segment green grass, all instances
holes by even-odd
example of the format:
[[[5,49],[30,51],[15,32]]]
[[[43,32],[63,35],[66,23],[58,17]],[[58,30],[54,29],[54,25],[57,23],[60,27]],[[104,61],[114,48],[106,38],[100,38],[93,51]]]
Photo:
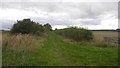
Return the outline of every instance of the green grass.
[[[26,54],[22,53],[18,55],[13,55],[16,53],[12,52],[3,52],[3,61],[4,59],[3,65],[23,65],[28,66],[26,65],[31,66],[101,66],[99,65],[105,66],[112,65],[110,66],[117,65],[118,56],[116,55],[118,54],[117,51],[119,49],[115,48],[104,48],[96,47],[91,44],[79,45],[81,44],[72,44],[66,43],[62,40],[64,39],[58,35],[57,36],[54,32],[50,32],[47,37],[43,44],[45,45],[43,46],[38,48],[38,51],[35,53],[28,53]],[[37,45],[41,44],[40,42],[39,44],[39,39]]]

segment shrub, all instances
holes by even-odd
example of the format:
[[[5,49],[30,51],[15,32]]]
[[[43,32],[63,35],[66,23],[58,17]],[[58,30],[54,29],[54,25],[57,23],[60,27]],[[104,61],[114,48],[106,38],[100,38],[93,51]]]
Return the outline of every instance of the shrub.
[[[55,32],[63,36],[71,38],[77,41],[88,41],[92,39],[93,37],[92,33],[88,30],[83,28],[71,27],[67,28],[58,30],[55,30]]]
[[[46,24],[44,24],[44,30],[47,31],[52,31],[52,28],[50,24],[48,23]]]
[[[43,26],[38,23],[35,22],[30,20],[31,19],[24,19],[20,21],[16,21],[18,22],[14,24],[11,30],[11,33],[16,33],[29,34],[41,34],[44,30]]]

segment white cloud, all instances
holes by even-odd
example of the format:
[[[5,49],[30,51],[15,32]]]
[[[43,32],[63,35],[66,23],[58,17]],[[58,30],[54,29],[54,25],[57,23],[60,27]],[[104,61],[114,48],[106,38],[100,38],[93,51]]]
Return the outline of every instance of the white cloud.
[[[38,14],[34,12],[30,11],[21,10],[17,9],[11,9],[7,8],[9,9],[0,9],[0,13],[1,11],[0,15],[0,19],[5,19],[3,20],[7,19],[12,20],[16,20],[25,18],[36,17],[42,17],[46,16],[42,14]]]
[[[55,30],[57,28],[58,29],[62,29],[68,27],[64,25],[54,25],[52,29]]]
[[[118,27],[118,19],[114,19],[110,20],[104,20],[100,21],[103,22],[99,25],[94,25],[96,26],[92,25],[87,25],[86,27],[89,29],[117,29]]]
[[[64,2],[32,2],[32,0],[31,1],[31,2],[19,0],[22,2],[6,2],[2,3],[0,10],[0,23],[6,24],[7,23],[11,20],[14,21],[26,18],[30,18],[35,21],[39,22],[43,24],[44,23],[50,23],[53,27],[54,28],[63,28],[67,26],[74,25],[81,26],[79,25],[85,26],[91,29],[112,29],[110,28],[116,29],[118,24],[117,19],[118,15],[117,2],[79,2],[75,3],[69,2],[64,3]],[[3,23],[4,20],[6,20],[7,21]],[[9,23],[8,25],[10,25]]]
[[[2,2],[118,2],[120,0],[2,0]]]

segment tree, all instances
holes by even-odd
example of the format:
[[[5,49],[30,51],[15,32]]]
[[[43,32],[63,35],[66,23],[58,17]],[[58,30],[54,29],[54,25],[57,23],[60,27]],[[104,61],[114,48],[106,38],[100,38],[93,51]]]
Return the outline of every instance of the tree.
[[[55,30],[58,30],[56,27]]]
[[[17,23],[15,23],[10,31],[12,32],[10,33],[16,33],[29,34],[41,34],[39,33],[43,32],[43,26],[38,23],[35,22],[30,20],[31,19],[25,19],[18,21],[17,19]]]
[[[52,28],[50,24],[48,23],[44,25],[44,30],[47,31],[52,31]]]

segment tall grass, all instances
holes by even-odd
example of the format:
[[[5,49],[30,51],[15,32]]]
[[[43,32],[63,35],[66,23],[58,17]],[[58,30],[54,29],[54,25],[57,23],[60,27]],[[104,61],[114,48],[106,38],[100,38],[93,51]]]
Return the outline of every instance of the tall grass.
[[[37,42],[36,38],[32,35],[26,34],[22,35],[24,34],[13,35],[6,33],[5,32],[2,36],[2,65],[5,66],[17,66],[21,65],[19,66],[24,65],[22,66],[26,65],[30,65],[33,64],[33,62],[34,61],[32,61],[32,63],[31,62],[30,64],[31,60],[32,60],[34,60],[34,56],[33,56],[37,51],[38,50],[37,47],[38,49],[37,45],[36,41]]]
[[[31,35],[28,34],[24,35],[19,34],[17,35],[4,34],[3,37],[2,42],[3,46],[2,47],[4,51],[9,51],[22,52],[31,52],[35,51],[35,50],[36,46],[35,48],[36,43],[35,42],[35,38]]]

